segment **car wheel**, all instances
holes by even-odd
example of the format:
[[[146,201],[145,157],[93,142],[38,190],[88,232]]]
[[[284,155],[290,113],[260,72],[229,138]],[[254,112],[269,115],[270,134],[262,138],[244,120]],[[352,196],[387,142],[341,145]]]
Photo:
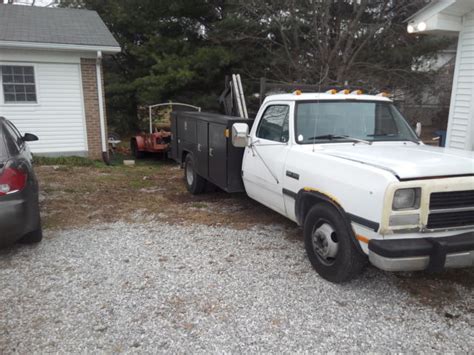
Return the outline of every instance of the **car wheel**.
[[[355,243],[355,239],[349,223],[345,221],[339,212],[335,208],[328,204],[322,203],[314,206],[308,213],[305,219],[304,226],[304,232],[305,248],[309,259],[314,269],[325,279],[331,282],[338,283],[349,281],[361,273],[367,263],[367,258]]]
[[[185,160],[184,175],[186,184],[188,191],[194,194],[199,194],[203,192],[206,186],[206,180],[196,173],[194,160],[192,154],[187,154]]]
[[[131,142],[130,146],[132,155],[133,157],[134,155],[135,159],[140,159],[144,157],[144,152],[139,150],[138,147],[138,145],[136,139],[132,139]]]
[[[40,243],[43,237],[42,229],[40,226],[40,228],[27,234],[20,239],[19,242],[22,243],[28,244],[35,243]]]

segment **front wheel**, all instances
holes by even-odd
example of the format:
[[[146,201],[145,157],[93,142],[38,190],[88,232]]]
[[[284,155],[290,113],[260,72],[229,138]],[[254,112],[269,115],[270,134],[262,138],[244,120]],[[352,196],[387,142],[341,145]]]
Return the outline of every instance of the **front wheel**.
[[[195,195],[203,192],[206,186],[206,180],[199,175],[197,173],[195,169],[195,162],[192,155],[188,154],[185,159],[184,175],[186,184],[188,191]]]
[[[350,227],[337,210],[328,204],[322,203],[314,206],[308,213],[305,219],[304,228],[304,232],[305,248],[309,259],[313,267],[318,273],[322,277],[331,282],[338,283],[342,283],[350,280],[354,278],[362,272],[367,262],[366,257],[355,243]]]

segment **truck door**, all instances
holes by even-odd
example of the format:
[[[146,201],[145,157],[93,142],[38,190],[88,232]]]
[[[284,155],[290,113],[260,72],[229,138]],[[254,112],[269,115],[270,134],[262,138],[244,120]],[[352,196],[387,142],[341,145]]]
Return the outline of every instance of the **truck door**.
[[[253,128],[251,134],[252,143],[251,147],[246,148],[242,167],[243,175],[243,179],[247,194],[252,198],[282,214],[286,214],[282,190],[282,186],[284,167],[289,148],[289,121],[290,107],[288,103],[281,103],[273,102],[265,108],[261,117]]]

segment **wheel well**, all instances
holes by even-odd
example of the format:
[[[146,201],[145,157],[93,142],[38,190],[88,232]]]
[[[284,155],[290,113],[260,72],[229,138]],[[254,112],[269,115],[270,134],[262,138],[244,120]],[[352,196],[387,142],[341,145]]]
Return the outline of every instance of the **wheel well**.
[[[297,194],[295,207],[295,211],[298,223],[298,224],[302,226],[307,215],[309,211],[314,205],[324,203],[329,205],[335,208],[342,215],[340,216],[346,217],[345,211],[343,209],[336,201],[328,196],[320,192],[316,191],[308,191],[302,190]]]
[[[323,199],[321,197],[309,194],[305,194],[307,195],[301,196],[301,200],[297,206],[299,207],[296,214],[298,221],[298,225],[303,225],[306,217],[309,211],[314,205],[327,202]]]
[[[190,154],[192,154],[188,151],[183,150],[181,156],[181,167],[184,168],[185,160],[187,155]]]

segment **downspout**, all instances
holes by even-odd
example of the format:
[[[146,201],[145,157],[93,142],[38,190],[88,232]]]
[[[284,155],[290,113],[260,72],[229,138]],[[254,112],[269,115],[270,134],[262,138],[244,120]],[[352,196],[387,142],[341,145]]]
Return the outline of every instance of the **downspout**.
[[[102,158],[104,162],[108,165],[110,164],[107,148],[106,132],[105,123],[104,105],[102,83],[101,65],[102,57],[102,52],[97,50],[96,70],[97,90],[98,96],[99,114],[101,141]]]

